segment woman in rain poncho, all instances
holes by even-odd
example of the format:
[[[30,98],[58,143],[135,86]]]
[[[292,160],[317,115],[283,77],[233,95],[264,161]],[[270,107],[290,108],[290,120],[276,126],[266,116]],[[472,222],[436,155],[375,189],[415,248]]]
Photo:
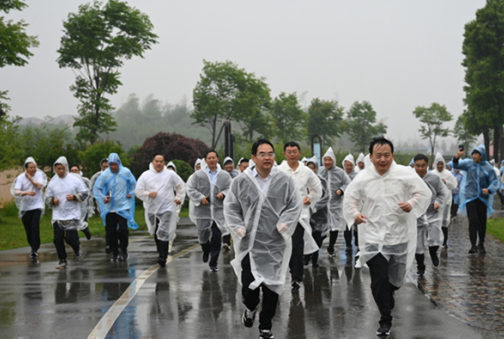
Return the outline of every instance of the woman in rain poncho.
[[[242,295],[246,309],[242,318],[243,324],[247,327],[252,327],[260,298],[260,286],[263,292],[263,302],[259,320],[259,328],[262,338],[271,338],[271,321],[275,314],[279,294],[283,291],[292,248],[292,242],[291,237],[296,228],[303,204],[299,191],[291,177],[277,168],[273,167],[274,157],[274,148],[268,140],[259,140],[252,146],[252,159],[258,166],[250,167],[233,181],[225,201],[224,212],[226,219],[226,224],[232,234],[235,253],[235,258],[231,263],[242,286]]]
[[[28,242],[31,248],[31,252],[30,256],[32,260],[37,260],[38,254],[38,250],[40,246],[40,220],[45,209],[42,190],[47,184],[47,178],[44,172],[37,168],[37,164],[32,157],[28,157],[25,161],[24,165],[25,171],[16,177],[11,186],[11,193],[15,198],[15,202],[19,212],[19,216],[22,220],[25,230]]]
[[[112,261],[117,261],[119,254],[119,241],[122,253],[121,260],[126,260],[128,257],[127,249],[129,240],[128,239],[129,234],[128,227],[132,229],[139,228],[134,219],[135,209],[135,197],[136,179],[128,168],[124,167],[117,153],[111,153],[108,157],[108,163],[109,167],[101,174],[97,180],[93,190],[95,198],[99,205],[101,213],[101,217],[106,227],[106,231],[112,256]]]
[[[442,229],[444,237],[443,242],[443,246],[446,247],[447,246],[448,232],[448,227],[450,223],[451,213],[450,214],[452,203],[452,190],[456,189],[458,185],[457,179],[455,177],[452,172],[446,169],[446,163],[441,153],[437,152],[434,160],[433,167],[433,173],[439,175],[443,181],[449,191],[445,206],[442,212],[443,218],[442,225]]]
[[[320,248],[324,239],[329,231],[328,217],[329,189],[327,181],[319,175],[318,177],[321,183],[322,191],[322,196],[311,210],[310,225],[312,229],[312,236],[319,247]],[[318,267],[319,249],[315,252],[305,256],[305,264],[308,264],[310,259],[312,260],[312,264],[314,267]],[[313,157],[307,160],[307,166],[316,174],[318,170],[318,162],[316,157]]]
[[[465,171],[460,187],[459,197],[461,203],[459,207],[463,213],[466,209],[469,222],[469,231],[471,246],[469,253],[487,253],[484,247],[484,243],[486,232],[486,219],[492,212],[493,196],[499,187],[499,184],[496,173],[486,159],[486,151],[484,145],[480,145],[471,152],[472,159],[458,160],[464,153],[464,151],[459,150],[452,161],[454,169]],[[479,236],[479,243],[477,248],[476,243]]]
[[[203,262],[207,262],[210,256],[209,266],[211,270],[217,272],[217,262],[221,247],[221,238],[228,233],[225,227],[225,223],[223,211],[223,202],[231,183],[231,177],[227,172],[221,169],[218,163],[219,158],[216,151],[208,151],[205,157],[206,167],[201,170],[195,172],[188,180],[186,187],[188,196],[193,203],[194,208],[191,212],[191,216],[195,222],[198,229],[198,239],[203,251]]]
[[[319,175],[327,181],[330,188],[329,191],[330,196],[329,205],[329,212],[328,221],[330,229],[330,239],[328,249],[329,256],[335,256],[334,247],[337,240],[338,232],[347,226],[343,217],[343,195],[347,186],[351,181],[344,170],[336,166],[336,158],[334,152],[331,147],[330,147],[324,155],[323,160],[324,167],[320,170]]]
[[[53,167],[53,171],[57,174],[50,180],[45,193],[45,201],[53,209],[52,220],[54,232],[54,243],[58,254],[59,262],[57,268],[65,268],[67,265],[67,257],[64,242],[71,246],[77,258],[80,256],[80,244],[77,231],[82,230],[87,227],[87,223],[85,219],[87,211],[87,200],[89,196],[89,189],[85,184],[80,176],[69,172],[68,163],[66,157],[62,156],[57,159]]]
[[[164,156],[158,153],[149,166],[149,170],[144,172],[138,180],[135,191],[138,198],[142,200],[145,208],[145,218],[150,235],[154,235],[157,249],[159,255],[158,262],[161,267],[166,266],[166,261],[169,251],[169,243],[174,239],[178,216],[175,207],[181,205],[185,196],[185,185],[181,178],[173,171],[167,169],[164,165]],[[176,190],[177,196],[173,195]]]
[[[347,224],[357,224],[359,229],[360,254],[357,266],[366,263],[370,269],[372,293],[381,315],[380,324],[377,334],[382,335],[388,335],[392,324],[392,317],[391,312],[394,305],[394,298],[393,294],[402,284],[406,273],[413,261],[416,245],[416,219],[425,213],[431,200],[431,192],[423,180],[412,170],[395,163],[392,143],[383,137],[375,137],[370,145],[371,164],[352,181],[345,192],[343,209]]]

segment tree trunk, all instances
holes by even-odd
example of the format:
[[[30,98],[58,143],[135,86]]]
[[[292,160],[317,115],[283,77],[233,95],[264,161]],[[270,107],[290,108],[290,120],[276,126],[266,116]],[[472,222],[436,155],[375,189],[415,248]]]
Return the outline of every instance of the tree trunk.
[[[493,154],[493,158],[497,166],[499,163],[500,143],[501,131],[501,127],[498,126],[494,128],[494,134],[493,139],[494,137],[493,146],[494,144]]]
[[[499,127],[500,131],[500,152],[499,159],[501,162],[504,158],[504,138],[503,127],[502,125]],[[498,165],[499,169],[501,167],[499,163]]]
[[[488,154],[489,154],[490,138],[489,133],[489,129],[487,127],[483,128],[484,145],[487,153]],[[470,151],[469,149],[468,151]]]

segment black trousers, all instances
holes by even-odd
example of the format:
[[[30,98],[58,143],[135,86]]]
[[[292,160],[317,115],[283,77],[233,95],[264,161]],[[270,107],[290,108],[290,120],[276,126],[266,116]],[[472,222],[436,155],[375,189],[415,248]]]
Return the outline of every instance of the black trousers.
[[[370,271],[371,281],[371,288],[373,296],[381,315],[380,324],[387,323],[391,324],[392,320],[391,312],[395,303],[393,294],[398,288],[389,283],[389,263],[381,253],[379,253],[367,262]]]
[[[22,222],[24,226],[28,242],[31,248],[31,252],[37,252],[40,247],[40,226],[41,210],[37,209],[33,210],[25,211],[22,218]]]
[[[279,295],[263,285],[262,285],[254,290],[249,289],[249,285],[255,280],[251,271],[250,258],[248,254],[247,254],[242,261],[242,273],[241,277],[242,283],[242,293],[244,305],[250,310],[255,310],[259,304],[260,300],[260,289],[262,288],[263,295],[262,308],[259,317],[259,329],[272,329],[272,320],[275,315],[278,301]]]
[[[496,192],[500,199],[501,203],[501,205],[504,205],[504,194],[499,190],[496,191]]]
[[[452,202],[451,209],[451,216],[452,218],[457,216],[459,207],[459,204],[456,204]]]
[[[210,239],[207,243],[201,244],[202,249],[204,253],[210,253],[210,257],[209,266],[217,267],[218,260],[221,248],[222,237],[222,233],[214,221],[211,227],[212,234]]]
[[[167,241],[162,241],[157,238],[157,232],[159,225],[160,220],[156,217],[156,225],[154,237],[156,244],[157,251],[159,255],[159,258],[166,259],[168,258],[169,242]]]
[[[352,246],[351,242],[352,240],[352,233],[353,235],[355,240],[354,241],[355,246],[358,247],[358,238],[357,227],[355,227],[352,231],[351,227],[349,227],[347,226],[344,232],[344,237],[347,248]]]
[[[122,253],[126,253],[129,242],[128,235],[129,237],[129,231],[127,225],[127,220],[116,213],[111,212],[106,215],[106,235],[108,239],[109,243],[110,249],[114,256],[117,256],[119,252],[119,246],[120,246]]]
[[[304,227],[298,223],[294,232],[292,236],[292,252],[289,264],[290,271],[293,281],[302,282],[304,273],[303,261],[304,243]]]
[[[80,243],[77,230],[70,230],[66,231],[62,228],[61,228],[56,221],[53,225],[53,229],[54,233],[53,242],[56,248],[58,256],[60,260],[66,259],[67,257],[65,246],[65,242],[72,247],[74,253],[78,253],[80,249]]]
[[[475,246],[479,236],[479,244],[483,245],[485,238],[486,233],[487,213],[487,207],[481,200],[477,199],[466,204],[467,216],[469,220],[469,235],[472,246]]]
[[[229,234],[224,236],[223,235],[222,240],[223,244],[227,244],[229,247],[231,244],[231,235]]]
[[[330,231],[329,233],[330,237],[329,240],[328,251],[329,253],[333,253],[334,251],[334,247],[337,240],[338,235],[338,231]]]
[[[319,231],[312,231],[312,236],[314,239],[320,249],[324,238],[322,237],[322,233]],[[312,262],[314,264],[318,262],[319,254],[320,250],[319,250],[308,256],[311,256]]]

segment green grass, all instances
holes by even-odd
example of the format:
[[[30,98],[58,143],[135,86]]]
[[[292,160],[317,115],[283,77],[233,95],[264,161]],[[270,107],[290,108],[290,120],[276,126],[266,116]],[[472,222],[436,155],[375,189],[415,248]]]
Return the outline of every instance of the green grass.
[[[491,218],[493,219],[488,219],[487,224],[487,232],[502,242],[504,242],[504,218]]]
[[[26,239],[26,234],[21,220],[18,216],[18,211],[14,202],[4,203],[4,209],[0,210],[0,250],[5,250],[29,246]],[[40,235],[42,244],[48,243],[52,243],[53,239],[53,228],[51,222],[51,209],[46,208],[46,213],[42,217],[40,225]],[[95,237],[105,237],[105,231],[102,220],[97,214],[88,220],[90,232]],[[139,226],[139,230],[148,230],[144,218],[144,210],[142,204],[136,206],[135,219]],[[180,218],[188,216],[188,208],[185,204],[180,214]],[[84,237],[83,233],[79,232],[79,236]]]

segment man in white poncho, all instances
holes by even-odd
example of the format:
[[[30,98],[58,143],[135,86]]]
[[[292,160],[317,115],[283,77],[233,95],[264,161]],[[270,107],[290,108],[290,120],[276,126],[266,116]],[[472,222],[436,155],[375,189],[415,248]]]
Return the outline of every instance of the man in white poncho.
[[[47,178],[44,172],[37,168],[37,164],[32,157],[28,157],[25,161],[24,165],[25,171],[15,178],[11,186],[11,193],[15,198],[15,202],[19,212],[19,217],[21,218],[31,250],[30,256],[32,261],[36,261],[38,257],[38,250],[40,246],[40,220],[44,212],[45,208],[43,197],[43,189],[47,184]]]
[[[175,172],[167,169],[165,165],[164,155],[160,154],[156,154],[150,164],[149,169],[143,173],[138,179],[135,191],[137,197],[142,200],[145,210],[145,219],[150,234],[154,235],[158,254],[158,263],[162,268],[166,265],[169,249],[169,242],[174,239],[177,222],[177,217],[176,206],[181,204],[185,196],[185,184]],[[176,190],[177,196],[173,195]]]
[[[224,209],[227,225],[233,238],[235,258],[231,263],[242,286],[243,301],[246,308],[242,317],[243,324],[247,327],[252,327],[260,300],[260,287],[263,292],[262,308],[259,318],[259,329],[261,338],[273,338],[271,331],[273,318],[275,314],[279,296],[282,292],[284,287],[286,274],[292,249],[291,237],[296,228],[303,204],[300,194],[292,178],[274,166],[275,153],[273,145],[268,140],[258,140],[252,147],[252,159],[256,166],[251,167],[234,179],[225,202]]]
[[[292,236],[292,253],[289,265],[292,279],[291,285],[294,290],[299,289],[304,276],[303,257],[304,254],[308,255],[316,252],[319,248],[312,236],[312,230],[310,224],[310,206],[315,206],[322,194],[322,188],[321,183],[317,175],[302,163],[298,161],[301,154],[300,147],[298,143],[291,141],[284,144],[284,156],[286,159],[278,168],[289,175],[294,181],[301,195],[303,202],[303,209],[294,233]]]
[[[238,162],[238,169],[242,174],[249,166],[249,159],[245,158],[242,157]]]
[[[423,180],[413,171],[394,162],[393,144],[383,137],[375,137],[369,146],[371,164],[352,181],[345,192],[344,207],[345,218],[348,224],[356,223],[359,228],[360,253],[359,261],[367,264],[370,270],[372,293],[381,315],[377,335],[389,335],[392,323],[392,316],[391,312],[394,307],[394,292],[402,285],[406,273],[413,260],[416,246],[416,219],[426,211],[431,199],[431,192]]]
[[[65,242],[72,247],[76,257],[80,257],[80,244],[77,231],[87,227],[87,222],[84,221],[87,209],[87,200],[89,196],[89,190],[80,176],[69,172],[68,163],[66,157],[62,156],[57,159],[53,167],[53,171],[57,174],[50,181],[45,192],[45,201],[52,209],[52,219],[54,234],[53,241],[57,251],[59,262],[57,268],[59,269],[67,267],[67,256],[65,246]]]
[[[70,168],[70,173],[72,173],[80,176],[88,188],[91,190],[91,186],[90,181],[88,178],[83,176],[83,173],[78,165],[72,165]],[[91,199],[92,194],[90,194],[90,196],[87,200],[87,210],[85,218],[85,222],[86,221],[94,214],[94,205],[92,197]],[[88,240],[92,239],[91,238],[91,234],[88,226],[86,228],[82,230]]]
[[[439,262],[437,251],[442,242],[442,233],[441,229],[442,221],[442,210],[444,209],[449,193],[441,178],[437,175],[428,171],[428,158],[423,154],[419,154],[414,157],[414,167],[416,172],[424,181],[430,189],[432,194],[430,203],[426,213],[421,216],[417,219],[417,244],[415,257],[417,262],[417,274],[423,277],[425,270],[424,258],[425,254],[425,243],[427,243],[429,252],[433,265],[437,267]]]
[[[446,163],[444,158],[441,153],[437,152],[435,158],[433,165],[433,169],[432,173],[439,175],[449,191],[445,206],[442,212],[443,218],[442,222],[443,242],[443,246],[447,248],[448,232],[448,227],[450,223],[451,217],[451,209],[453,198],[452,190],[456,189],[458,185],[458,182],[455,176],[446,167]]]
[[[346,253],[350,255],[353,251],[352,242],[352,235],[354,236],[355,242],[355,246],[358,247],[358,238],[357,227],[353,225],[346,225],[344,232],[344,237],[346,245]],[[353,180],[358,173],[355,170],[355,164],[353,155],[349,153],[342,162],[342,166],[349,178]],[[364,162],[364,156],[362,160]]]
[[[346,225],[343,215],[343,197],[345,189],[351,180],[347,175],[344,170],[336,166],[336,157],[331,146],[323,156],[323,163],[324,167],[320,170],[319,175],[325,179],[328,183],[330,196],[329,203],[329,210],[328,221],[330,229],[330,236],[328,248],[328,252],[330,256],[335,256],[335,252],[334,247],[336,243],[339,231],[345,229]]]
[[[227,195],[231,182],[231,178],[229,174],[218,165],[219,159],[217,152],[213,150],[206,152],[205,159],[206,167],[194,173],[188,180],[187,185],[187,194],[192,203],[191,218],[195,222],[198,229],[198,239],[203,251],[202,259],[205,263],[209,261],[210,270],[214,273],[218,271],[217,265],[221,247],[221,239],[223,234],[227,234],[223,211],[223,203],[224,199]]]

